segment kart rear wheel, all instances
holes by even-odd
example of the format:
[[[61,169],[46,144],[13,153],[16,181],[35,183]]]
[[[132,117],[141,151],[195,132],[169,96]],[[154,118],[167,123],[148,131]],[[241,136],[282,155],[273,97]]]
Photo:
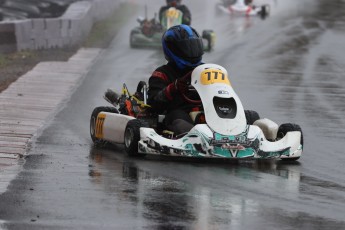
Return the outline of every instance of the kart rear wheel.
[[[211,51],[213,48],[213,44],[214,42],[212,38],[212,34],[214,33],[213,30],[204,30],[202,33],[202,38],[206,40],[207,42],[206,50],[204,51]]]
[[[104,140],[100,139],[96,137],[96,125],[97,117],[100,112],[119,113],[117,109],[114,107],[103,106],[99,107],[96,107],[93,111],[91,115],[90,122],[90,135],[93,142],[95,146],[103,146],[107,144],[108,142]]]
[[[134,36],[139,33],[137,32],[139,31],[133,30],[132,30],[130,34],[130,38],[129,43],[130,41],[130,47],[132,48],[136,48],[139,46],[135,44],[135,40]]]
[[[303,148],[304,139],[303,141],[303,133],[301,128],[298,124],[288,123],[284,123],[286,124],[281,124],[278,129],[277,136],[277,140],[279,140],[283,138],[288,132],[296,131],[300,131],[301,133],[301,140],[300,144],[301,144]],[[282,158],[282,160],[287,161],[295,161],[299,159],[301,157],[295,157],[293,158]]]
[[[260,15],[263,20],[264,19],[269,16],[270,10],[270,6],[268,5],[264,5],[262,6],[261,7]]]
[[[140,128],[142,127],[146,127],[146,126],[143,121],[136,119],[135,119],[128,121],[128,122],[126,126],[124,137],[125,150],[129,156],[138,156],[138,143],[140,140]]]
[[[259,114],[255,111],[251,110],[245,110],[245,112],[244,110],[245,114],[248,126],[249,125],[253,125],[255,121],[259,120],[260,118]]]

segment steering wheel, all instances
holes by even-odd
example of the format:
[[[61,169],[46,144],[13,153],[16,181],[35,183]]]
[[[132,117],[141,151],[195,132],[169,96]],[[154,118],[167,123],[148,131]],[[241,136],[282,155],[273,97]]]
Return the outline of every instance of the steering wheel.
[[[202,102],[201,100],[196,100],[192,99],[186,95],[186,92],[182,92],[180,91],[181,96],[182,96],[185,101],[191,104],[199,105],[203,103]],[[190,92],[192,87],[195,91],[195,89],[191,84],[191,77],[192,71],[191,71],[186,74],[186,75],[182,77],[186,82],[189,86],[187,92],[188,92],[189,90]]]

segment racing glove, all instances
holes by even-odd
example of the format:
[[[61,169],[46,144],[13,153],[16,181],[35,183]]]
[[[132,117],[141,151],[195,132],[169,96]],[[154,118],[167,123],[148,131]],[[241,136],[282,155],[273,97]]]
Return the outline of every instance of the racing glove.
[[[177,93],[175,92],[186,93],[188,90],[188,83],[185,78],[178,78],[180,79],[176,79],[173,83],[170,83],[164,90],[165,96],[166,96],[168,100],[172,100],[174,95]]]
[[[186,93],[188,90],[188,86],[189,84],[186,78],[180,78],[176,80],[175,79],[174,85],[176,90],[177,90],[182,93]]]

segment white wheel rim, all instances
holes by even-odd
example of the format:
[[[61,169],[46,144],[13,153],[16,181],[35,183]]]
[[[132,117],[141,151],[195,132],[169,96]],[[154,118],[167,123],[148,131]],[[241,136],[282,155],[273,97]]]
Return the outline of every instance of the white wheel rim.
[[[91,135],[93,135],[94,137],[95,133],[95,124],[96,120],[95,117],[92,117],[91,123],[90,126],[90,131]]]
[[[125,136],[125,143],[126,147],[129,147],[130,146],[132,142],[134,137],[134,133],[132,129],[126,129]]]

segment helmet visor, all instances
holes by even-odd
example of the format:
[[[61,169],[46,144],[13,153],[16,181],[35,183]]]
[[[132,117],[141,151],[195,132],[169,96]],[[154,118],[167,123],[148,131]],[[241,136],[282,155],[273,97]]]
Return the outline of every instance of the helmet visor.
[[[204,53],[203,48],[203,43],[201,38],[196,38],[192,39],[186,39],[178,41],[175,41],[174,44],[168,43],[167,45],[169,49],[173,50],[173,53],[180,58],[181,58],[192,63],[194,63],[199,62],[201,58]]]

